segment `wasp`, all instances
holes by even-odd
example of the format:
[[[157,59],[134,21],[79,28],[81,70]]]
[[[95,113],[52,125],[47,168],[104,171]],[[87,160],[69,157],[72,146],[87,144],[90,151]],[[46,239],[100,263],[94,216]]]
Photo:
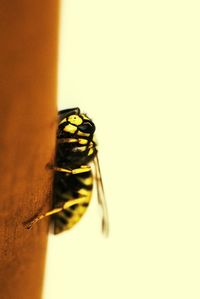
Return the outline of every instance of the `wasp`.
[[[54,171],[53,194],[53,209],[41,215],[36,216],[33,220],[28,222],[25,224],[26,228],[31,228],[33,224],[48,216],[52,217],[54,229],[54,234],[58,234],[73,227],[82,217],[86,211],[91,200],[93,185],[93,181],[96,181],[97,197],[102,209],[102,232],[106,235],[108,235],[108,215],[104,193],[103,183],[102,180],[97,151],[97,145],[94,139],[95,126],[93,122],[86,114],[82,113],[79,108],[61,110],[58,114],[57,143],[56,148],[55,166],[50,166]],[[93,162],[95,173],[94,176],[91,165]]]

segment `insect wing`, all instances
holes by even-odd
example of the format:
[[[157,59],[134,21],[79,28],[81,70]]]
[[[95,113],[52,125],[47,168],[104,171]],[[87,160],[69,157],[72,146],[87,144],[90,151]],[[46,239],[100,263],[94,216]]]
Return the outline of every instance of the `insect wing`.
[[[100,205],[102,209],[102,231],[107,237],[109,233],[109,231],[108,212],[106,203],[104,190],[103,185],[99,162],[98,155],[96,155],[94,159],[95,173],[96,178],[97,194],[98,202]]]

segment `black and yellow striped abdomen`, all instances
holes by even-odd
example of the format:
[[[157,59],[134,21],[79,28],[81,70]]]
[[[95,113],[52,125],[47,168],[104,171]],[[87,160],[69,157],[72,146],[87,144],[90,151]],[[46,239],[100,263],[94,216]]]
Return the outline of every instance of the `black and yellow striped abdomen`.
[[[71,228],[79,221],[86,211],[91,199],[93,183],[92,173],[93,172],[89,171],[87,172],[75,175],[68,174],[60,172],[56,172],[54,179],[54,190],[53,199],[55,208],[63,206],[63,204],[69,201],[76,199],[81,199],[81,203],[76,204],[58,213],[53,216],[54,224],[54,233],[57,234],[63,231]]]

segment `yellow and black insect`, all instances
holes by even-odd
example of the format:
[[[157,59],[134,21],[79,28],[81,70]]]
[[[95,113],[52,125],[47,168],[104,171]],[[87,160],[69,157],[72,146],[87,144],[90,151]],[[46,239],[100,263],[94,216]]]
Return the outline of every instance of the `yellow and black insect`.
[[[85,114],[81,113],[79,108],[74,108],[70,109],[66,109],[59,112],[59,122],[57,132],[57,144],[55,166],[51,167],[55,170],[53,192],[53,209],[45,214],[37,216],[31,221],[26,224],[26,227],[29,228],[35,223],[47,216],[52,216],[54,227],[54,233],[57,234],[73,227],[81,218],[87,209],[91,199],[93,184],[93,177],[95,179],[97,187],[97,196],[103,212],[102,223],[102,229],[103,233],[108,234],[108,219],[103,187],[96,146],[94,139],[95,126],[91,119]],[[90,164],[90,162],[93,162],[95,167],[95,175],[93,176]]]

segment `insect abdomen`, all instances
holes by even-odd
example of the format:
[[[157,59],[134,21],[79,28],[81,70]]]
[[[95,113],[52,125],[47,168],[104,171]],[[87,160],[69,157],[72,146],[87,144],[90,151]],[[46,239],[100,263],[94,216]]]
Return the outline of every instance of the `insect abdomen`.
[[[57,234],[65,230],[72,228],[81,218],[84,214],[90,202],[91,198],[93,183],[92,172],[91,171],[77,175],[69,175],[61,173],[56,173],[55,177],[54,186],[54,207],[58,207],[64,203],[68,202],[68,201],[76,199],[80,199],[80,203],[74,205],[58,213],[53,216],[54,224],[54,233]]]

